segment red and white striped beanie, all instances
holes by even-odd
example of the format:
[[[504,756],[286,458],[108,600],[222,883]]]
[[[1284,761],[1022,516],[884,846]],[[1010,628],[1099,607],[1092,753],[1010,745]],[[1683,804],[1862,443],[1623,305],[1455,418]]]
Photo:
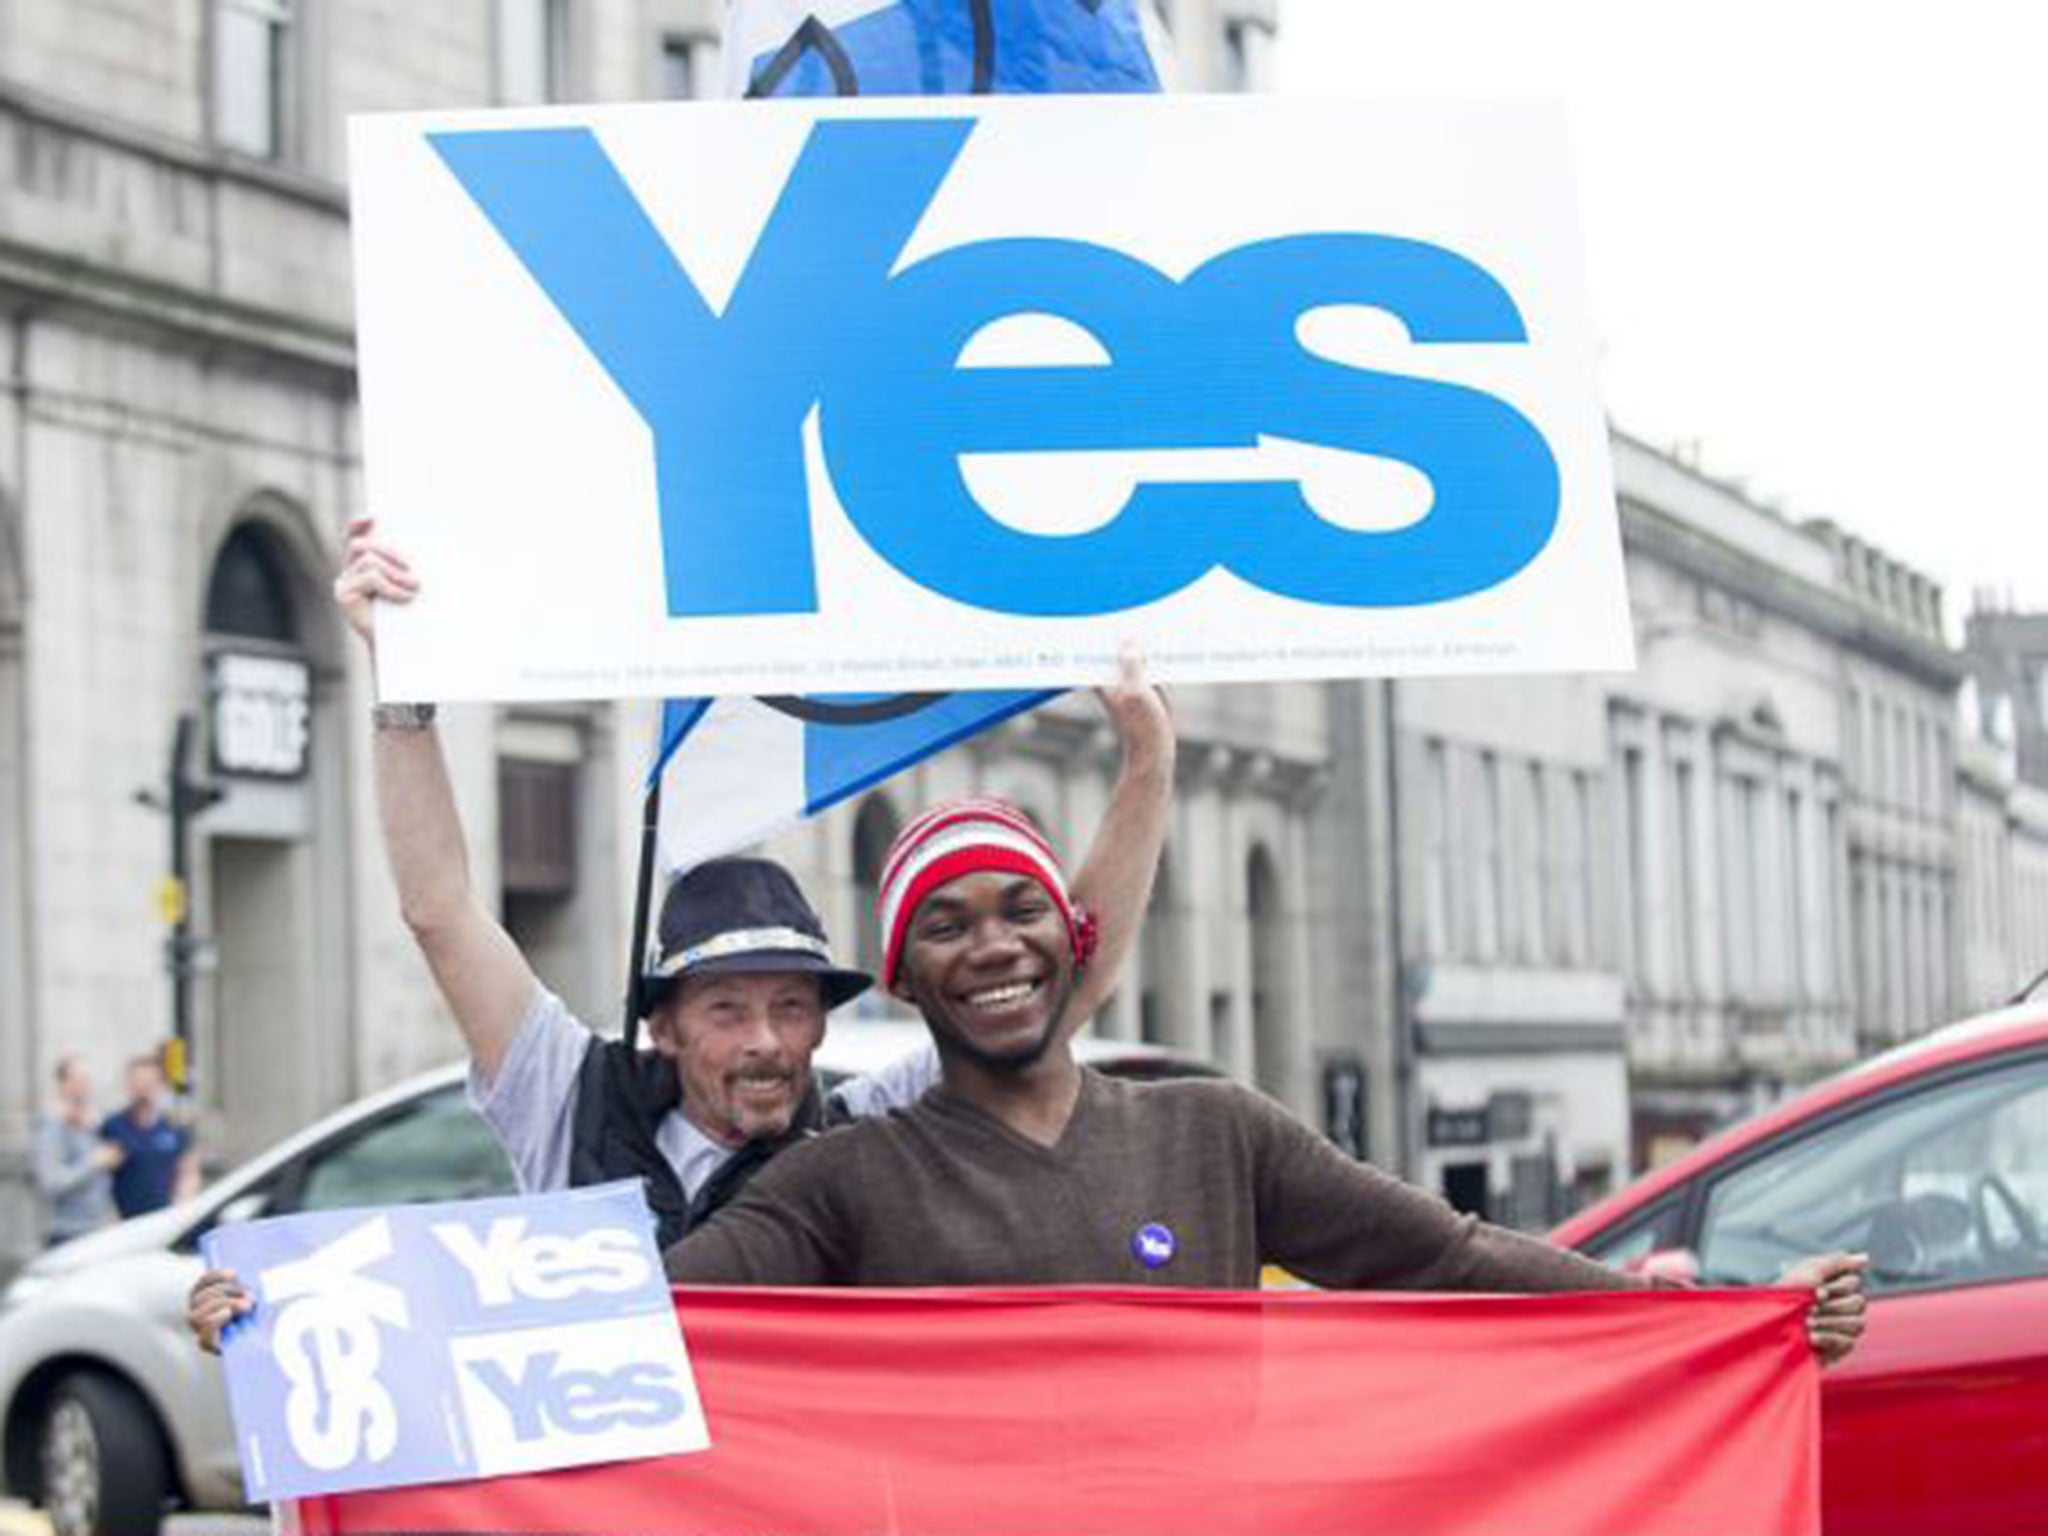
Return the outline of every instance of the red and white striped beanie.
[[[912,917],[924,899],[935,890],[966,875],[992,870],[1030,876],[1046,890],[1068,929],[1077,965],[1085,965],[1094,950],[1095,926],[1091,915],[1074,907],[1054,851],[1025,814],[1010,803],[991,797],[973,797],[943,803],[911,822],[897,835],[884,864],[877,897],[879,927],[886,940],[881,979],[886,987],[894,982]]]

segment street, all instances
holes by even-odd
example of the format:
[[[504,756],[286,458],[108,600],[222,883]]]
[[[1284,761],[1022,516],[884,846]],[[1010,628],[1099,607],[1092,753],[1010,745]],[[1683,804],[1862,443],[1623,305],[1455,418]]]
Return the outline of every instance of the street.
[[[237,1515],[192,1515],[175,1517],[163,1526],[164,1536],[262,1536],[271,1529],[265,1517]],[[14,1501],[0,1501],[0,1536],[49,1536],[50,1526],[40,1512]]]

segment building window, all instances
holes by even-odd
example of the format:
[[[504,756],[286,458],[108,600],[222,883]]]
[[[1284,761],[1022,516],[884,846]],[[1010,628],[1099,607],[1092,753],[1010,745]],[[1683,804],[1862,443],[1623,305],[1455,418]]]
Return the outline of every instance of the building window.
[[[1566,822],[1564,830],[1564,905],[1566,916],[1564,954],[1569,962],[1583,965],[1593,963],[1593,893],[1590,864],[1590,831],[1592,823],[1592,782],[1590,773],[1578,770],[1572,774],[1566,803]]]
[[[669,33],[662,40],[660,93],[663,98],[673,100],[699,100],[713,98],[719,94],[720,46],[718,38],[709,33]]]
[[[1452,876],[1450,833],[1451,806],[1447,754],[1444,742],[1433,740],[1426,744],[1425,792],[1426,844],[1424,871],[1425,891],[1425,952],[1433,957],[1450,953],[1452,939],[1450,888]]]
[[[282,159],[288,151],[286,137],[291,13],[289,0],[218,0],[214,13],[213,88],[214,134],[221,147],[267,159]]]
[[[1541,965],[1548,959],[1545,929],[1545,910],[1550,878],[1547,842],[1547,802],[1541,763],[1531,760],[1519,778],[1520,788],[1516,819],[1520,827],[1521,844],[1518,865],[1518,934],[1520,955],[1530,963]]]
[[[1900,1014],[1902,929],[1895,900],[1895,884],[1890,865],[1883,860],[1872,860],[1872,878],[1875,892],[1877,938],[1872,950],[1877,970],[1875,1029],[1881,1039],[1889,1040],[1896,1037],[1896,1020]]]
[[[499,805],[502,889],[507,898],[564,898],[574,894],[576,879],[576,764],[505,758],[499,760]]]
[[[1863,708],[1861,691],[1853,684],[1848,688],[1844,724],[1843,763],[1847,774],[1852,782],[1860,782],[1864,773]]]
[[[1831,801],[1825,804],[1822,819],[1821,861],[1815,880],[1816,925],[1820,956],[1818,988],[1820,996],[1830,999],[1842,998],[1846,990],[1840,959],[1846,947],[1840,930],[1842,893],[1840,878],[1842,864],[1840,813],[1838,805]]]
[[[497,92],[499,102],[515,107],[563,101],[569,97],[570,0],[496,0]]]
[[[1728,781],[1732,831],[1723,848],[1728,868],[1726,925],[1727,939],[1728,985],[1730,995],[1745,1001],[1756,1001],[1760,990],[1762,902],[1759,855],[1763,850],[1761,818],[1761,786],[1756,780],[1738,777]]]
[[[1481,753],[1478,762],[1478,805],[1472,841],[1473,859],[1473,942],[1470,950],[1475,959],[1492,959],[1499,952],[1502,909],[1502,876],[1500,852],[1501,807],[1498,762],[1493,753]]]
[[[1935,718],[1923,720],[1923,755],[1926,790],[1923,808],[1926,815],[1932,820],[1948,813],[1948,781],[1943,727]]]
[[[1784,984],[1787,995],[1796,1002],[1807,996],[1806,936],[1810,926],[1806,909],[1809,883],[1806,866],[1807,827],[1804,798],[1797,789],[1786,789],[1784,804],[1784,922],[1782,930],[1784,953]]]
[[[1181,1006],[1179,948],[1172,894],[1175,873],[1170,855],[1162,853],[1155,875],[1140,940],[1142,991],[1139,1002],[1139,1037],[1152,1044],[1177,1044],[1186,1036]]]
[[[1872,970],[1879,937],[1876,891],[1868,857],[1860,852],[1851,852],[1849,862],[1849,911],[1852,1002],[1860,1031],[1874,1036],[1878,1004],[1878,986]]]
[[[1649,955],[1650,937],[1647,860],[1648,809],[1643,756],[1639,749],[1625,748],[1622,759],[1623,812],[1625,819],[1623,855],[1627,877],[1626,906],[1628,940],[1628,979],[1639,991],[1649,980]]]
[[[1894,791],[1895,804],[1908,810],[1916,803],[1917,793],[1914,782],[1915,770],[1912,737],[1912,721],[1907,707],[1901,703],[1896,710],[1893,740],[1896,752]]]
[[[1219,83],[1223,90],[1233,92],[1254,92],[1270,89],[1272,83],[1273,33],[1263,22],[1239,18],[1227,21],[1224,28],[1222,77]]]
[[[297,640],[296,614],[284,563],[269,536],[258,527],[246,523],[234,530],[220,549],[209,584],[206,601],[206,629],[211,633],[294,644]]]
[[[1286,1001],[1285,949],[1287,928],[1274,860],[1264,847],[1255,845],[1248,855],[1245,871],[1246,912],[1250,931],[1250,1001],[1253,1080],[1266,1091],[1283,1098],[1290,1086],[1288,1048],[1289,1034]]]
[[[1917,721],[1909,706],[1901,706],[1897,724],[1897,738],[1899,786],[1898,796],[1901,809],[1910,813],[1917,810],[1920,797],[1920,764],[1916,741]]]
[[[1672,909],[1676,919],[1672,930],[1675,953],[1675,986],[1686,995],[1696,996],[1699,989],[1696,930],[1699,919],[1694,855],[1697,830],[1697,814],[1693,765],[1686,760],[1672,761],[1672,857],[1670,863],[1674,894]]]
[[[1949,965],[1953,944],[1954,899],[1950,879],[1937,873],[1933,878],[1929,894],[1929,919],[1932,930],[1932,951],[1930,957],[1930,977],[1931,1009],[1927,1025],[1931,1028],[1943,1022],[1949,1015],[1954,1003]]]

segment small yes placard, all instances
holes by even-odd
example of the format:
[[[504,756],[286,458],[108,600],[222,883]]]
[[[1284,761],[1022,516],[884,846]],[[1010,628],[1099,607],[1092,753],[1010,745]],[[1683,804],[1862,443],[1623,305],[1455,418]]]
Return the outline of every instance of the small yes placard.
[[[216,1229],[202,1243],[209,1264],[235,1270],[258,1300],[255,1312],[228,1335],[223,1354],[247,1493],[252,1502],[406,1484],[452,1481],[708,1449],[708,1428],[639,1184],[624,1182],[544,1196],[309,1214]]]

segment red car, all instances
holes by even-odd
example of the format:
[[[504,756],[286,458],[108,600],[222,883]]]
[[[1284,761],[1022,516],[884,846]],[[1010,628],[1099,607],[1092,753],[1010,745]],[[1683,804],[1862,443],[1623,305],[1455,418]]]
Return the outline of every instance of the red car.
[[[1704,1284],[1764,1284],[1797,1257],[1837,1249],[1869,1253],[1870,1326],[1858,1351],[1823,1379],[1823,1515],[1828,1536],[2048,1533],[2048,1008],[2036,1003],[1956,1024],[1873,1059],[1727,1131],[1556,1228],[1551,1239],[1620,1268],[1660,1267],[1695,1274]]]

